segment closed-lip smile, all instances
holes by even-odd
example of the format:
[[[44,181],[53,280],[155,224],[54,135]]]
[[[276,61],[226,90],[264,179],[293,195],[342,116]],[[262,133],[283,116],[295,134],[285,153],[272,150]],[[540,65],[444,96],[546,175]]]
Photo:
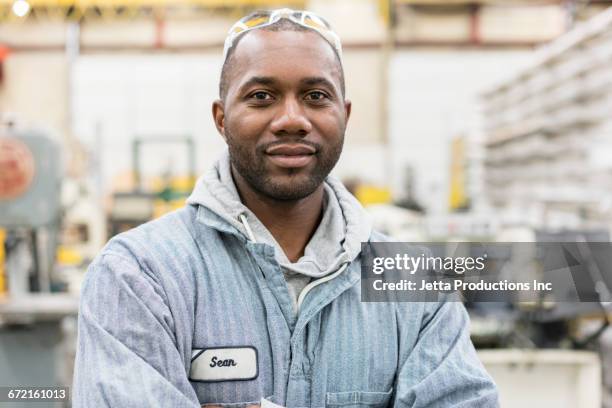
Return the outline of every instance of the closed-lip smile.
[[[302,144],[280,144],[274,146],[267,149],[266,152],[269,155],[298,156],[305,155],[310,155],[316,153],[316,149],[308,145]]]
[[[315,156],[316,150],[314,147],[303,144],[286,143],[273,146],[265,150],[265,152],[272,163],[281,168],[300,168],[304,167],[313,161]]]

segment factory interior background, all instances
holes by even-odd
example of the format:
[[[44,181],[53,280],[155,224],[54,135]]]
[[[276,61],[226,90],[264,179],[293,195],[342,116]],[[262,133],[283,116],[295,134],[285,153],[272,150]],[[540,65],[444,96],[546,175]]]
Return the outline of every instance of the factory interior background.
[[[255,9],[286,7],[311,10],[326,18],[342,38],[348,98],[354,102],[342,156],[334,172],[369,211],[376,228],[403,242],[537,242],[545,237],[560,241],[609,241],[612,213],[612,2],[592,0],[311,0],[307,1],[219,0],[0,0],[0,386],[71,385],[75,347],[79,289],[89,264],[110,237],[182,206],[198,176],[211,166],[225,146],[212,121],[211,104],[217,97],[223,40],[233,21]],[[607,327],[610,302],[601,302],[600,308],[565,307],[563,313],[535,313],[541,305],[518,302],[491,309],[468,304],[472,339],[484,364],[499,386],[502,407],[612,407],[612,328]]]

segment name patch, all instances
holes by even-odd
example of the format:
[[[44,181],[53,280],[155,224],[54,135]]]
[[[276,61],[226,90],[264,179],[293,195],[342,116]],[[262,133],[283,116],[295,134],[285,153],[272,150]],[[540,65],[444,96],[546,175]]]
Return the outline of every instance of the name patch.
[[[200,349],[193,349],[189,379],[190,381],[209,382],[247,380],[255,379],[258,375],[258,359],[257,350],[251,346],[230,346],[223,347]]]

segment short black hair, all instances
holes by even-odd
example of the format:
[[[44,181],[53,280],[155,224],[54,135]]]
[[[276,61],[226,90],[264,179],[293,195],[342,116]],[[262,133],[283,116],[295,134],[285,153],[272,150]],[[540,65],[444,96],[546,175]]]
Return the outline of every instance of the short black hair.
[[[249,33],[246,33],[236,38],[225,59],[221,72],[219,84],[219,95],[220,99],[225,100],[229,85],[229,75],[234,65],[233,57],[234,52],[242,38]],[[260,28],[260,30],[276,32],[282,31],[313,32],[314,30],[304,27],[286,18],[282,18],[274,24]],[[336,57],[339,66],[341,93],[342,91],[342,96],[345,96],[345,81],[342,61],[338,52],[331,44],[329,44],[332,48]],[[253,12],[249,17],[258,14],[258,12]]]

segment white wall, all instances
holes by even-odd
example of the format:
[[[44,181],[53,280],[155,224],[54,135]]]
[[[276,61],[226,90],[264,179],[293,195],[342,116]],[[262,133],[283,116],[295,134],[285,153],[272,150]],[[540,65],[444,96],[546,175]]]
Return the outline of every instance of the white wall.
[[[50,52],[11,53],[3,64],[4,74],[4,81],[0,88],[0,112],[7,112],[14,115],[19,122],[27,126],[33,126],[50,130],[55,133],[65,134],[68,129],[68,101],[67,97],[68,71],[68,65],[64,54]]]
[[[344,44],[353,42],[376,42],[382,40],[385,34],[385,27],[383,18],[380,12],[380,2],[368,0],[309,0],[306,9],[314,12],[322,16],[329,22],[340,37]]]
[[[479,131],[478,93],[488,86],[506,76],[525,63],[532,52],[525,50],[512,51],[450,50],[400,50],[395,52],[390,66],[390,113],[389,117],[392,170],[389,179],[394,195],[401,196],[404,192],[404,168],[412,165],[416,178],[415,193],[421,204],[434,212],[444,212],[448,207],[449,146],[452,138],[461,134],[471,136]]]
[[[75,134],[92,152],[101,156],[100,160],[104,187],[109,188],[118,174],[126,174],[131,168],[131,140],[137,136],[162,136],[170,138],[178,136],[191,135],[197,142],[197,170],[199,174],[210,165],[224,145],[212,122],[211,105],[217,94],[218,72],[220,61],[219,53],[193,55],[112,55],[80,56],[75,64],[73,76],[73,127]],[[142,160],[143,170],[153,175],[162,173],[171,159],[175,162],[174,172],[180,173],[186,170],[185,149],[180,145],[146,146]]]

